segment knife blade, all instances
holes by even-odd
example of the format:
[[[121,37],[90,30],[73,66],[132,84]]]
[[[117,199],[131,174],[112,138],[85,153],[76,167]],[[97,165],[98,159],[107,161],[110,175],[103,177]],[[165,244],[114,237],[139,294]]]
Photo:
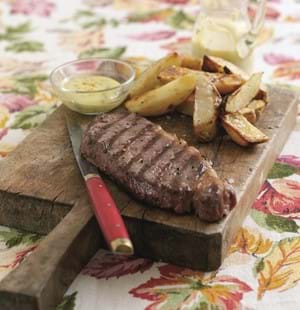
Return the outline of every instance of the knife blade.
[[[67,126],[75,158],[81,173],[85,181],[86,187],[90,198],[93,211],[107,243],[113,253],[132,255],[134,251],[133,246],[127,231],[126,227],[117,207],[108,189],[95,166],[82,157],[80,150],[80,146],[82,137],[82,130],[80,124],[72,117],[66,115]]]

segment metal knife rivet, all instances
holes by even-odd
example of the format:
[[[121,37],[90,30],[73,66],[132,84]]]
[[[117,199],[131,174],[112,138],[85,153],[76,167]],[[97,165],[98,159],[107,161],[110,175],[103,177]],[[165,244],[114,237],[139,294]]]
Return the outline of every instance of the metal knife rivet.
[[[106,206],[111,207],[111,204],[109,203],[106,204],[108,205]]]
[[[118,228],[120,227],[120,224],[118,224],[114,225]]]
[[[104,187],[100,184],[99,187],[100,188]]]

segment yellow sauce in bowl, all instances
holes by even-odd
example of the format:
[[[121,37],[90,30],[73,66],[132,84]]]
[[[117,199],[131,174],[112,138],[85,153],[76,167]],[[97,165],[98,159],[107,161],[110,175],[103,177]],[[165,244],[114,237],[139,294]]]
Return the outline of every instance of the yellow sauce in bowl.
[[[75,76],[67,79],[63,81],[63,87],[65,90],[78,91],[85,91],[83,92],[89,91],[93,92],[96,91],[100,91],[116,87],[117,86],[121,84],[117,81],[111,78],[105,76],[95,75],[81,75],[79,76]]]
[[[66,105],[71,109],[84,114],[96,114],[102,112],[107,112],[118,106],[125,99],[120,86],[119,82],[109,77],[98,75],[76,75],[78,76],[73,76],[62,81],[62,88],[61,96],[65,105]]]

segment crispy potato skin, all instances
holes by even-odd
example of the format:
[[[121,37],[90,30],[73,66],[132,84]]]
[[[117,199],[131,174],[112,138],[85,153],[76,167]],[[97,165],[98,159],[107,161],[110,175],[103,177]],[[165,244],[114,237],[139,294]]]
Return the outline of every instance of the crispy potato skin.
[[[251,78],[247,81],[239,88],[233,93],[229,96],[228,96],[225,108],[226,112],[233,113],[237,112],[244,108],[248,105],[258,92],[260,88],[262,73],[256,73],[251,76]]]
[[[222,124],[224,128],[233,141],[242,146],[246,146],[252,144],[257,144],[265,142],[268,140],[268,137],[257,128],[250,123],[242,114],[238,113],[234,113],[232,114],[227,114],[222,117]]]
[[[188,55],[182,55],[181,58],[182,58],[182,62],[181,66],[185,68],[187,68],[195,70],[201,70],[202,68],[202,59]]]
[[[240,76],[243,80],[247,80],[249,79],[249,75],[244,71],[237,66],[230,62],[218,57],[216,57],[204,55],[203,60],[202,70],[205,71],[210,72],[214,72],[230,74],[234,74]]]
[[[192,72],[196,74],[198,73],[197,71],[189,69],[184,67],[174,66],[170,66],[161,71],[158,75],[158,79],[164,84],[168,83],[184,75]]]
[[[221,95],[225,95],[230,94],[235,91],[242,86],[245,81],[239,76],[234,74],[216,73],[212,73],[200,71],[197,71],[186,68],[174,66],[172,66],[165,69],[159,73],[158,78],[163,84],[167,83],[179,77],[189,73],[194,73],[198,75],[203,75],[207,77],[215,86]]]

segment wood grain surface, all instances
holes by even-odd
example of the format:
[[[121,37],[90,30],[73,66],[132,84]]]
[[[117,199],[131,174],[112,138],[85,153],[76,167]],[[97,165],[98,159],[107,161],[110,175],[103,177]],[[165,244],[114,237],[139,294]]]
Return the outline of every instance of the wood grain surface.
[[[47,119],[45,123],[24,140],[8,158],[0,162],[0,224],[46,234],[58,225],[46,238],[38,249],[29,258],[0,283],[0,300],[7,300],[0,304],[1,309],[10,309],[11,305],[27,296],[28,304],[39,309],[41,305],[47,307],[59,300],[67,286],[72,280],[82,265],[96,248],[95,243],[89,241],[83,248],[81,242],[73,242],[81,236],[82,240],[87,240],[93,236],[103,245],[103,239],[96,225],[90,225],[92,215],[90,211],[84,185],[73,157],[70,143],[65,124],[64,113],[71,113],[61,107]],[[270,169],[294,125],[296,117],[297,97],[289,91],[274,88],[270,89],[270,103],[256,125],[271,138],[267,143],[247,148],[243,148],[235,144],[223,133],[212,143],[199,145],[192,133],[192,123],[190,118],[178,114],[152,119],[168,131],[174,133],[199,149],[212,163],[220,177],[230,179],[237,193],[237,206],[226,218],[217,223],[209,224],[201,221],[193,215],[177,215],[170,211],[148,206],[135,200],[107,178],[105,179],[123,216],[134,244],[136,255],[144,257],[202,270],[213,270],[219,267],[233,238],[246,215]],[[45,265],[50,266],[45,275],[35,271],[33,280],[27,285],[23,284],[15,285],[16,281],[21,282],[31,270],[37,271]],[[75,267],[63,269],[68,265],[71,253],[77,253]],[[45,291],[48,286],[55,291],[50,294],[37,289],[35,283],[39,283]],[[74,115],[84,124],[91,118]],[[62,240],[62,231],[68,235],[67,240]],[[65,276],[64,285],[58,279]],[[48,253],[54,249],[58,256]],[[89,211],[81,213],[77,209]],[[69,216],[74,220],[69,222]]]

